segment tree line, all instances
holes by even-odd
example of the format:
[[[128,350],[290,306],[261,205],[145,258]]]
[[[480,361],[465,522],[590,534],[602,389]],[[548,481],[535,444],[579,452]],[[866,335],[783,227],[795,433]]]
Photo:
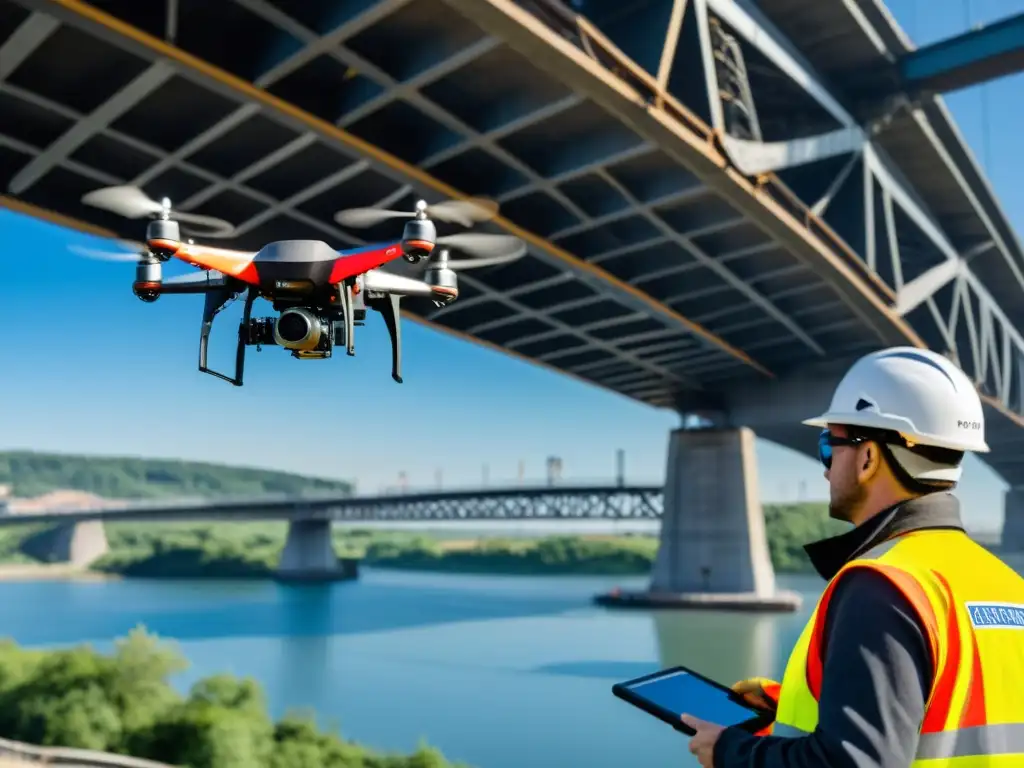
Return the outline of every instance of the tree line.
[[[303,476],[290,473],[179,460],[71,455],[25,451],[0,451],[0,485],[9,485],[13,496],[30,497],[57,490],[77,490],[112,499],[149,499],[187,497],[250,496],[273,493],[293,495],[312,492],[336,492],[347,495],[355,492],[352,482]]]

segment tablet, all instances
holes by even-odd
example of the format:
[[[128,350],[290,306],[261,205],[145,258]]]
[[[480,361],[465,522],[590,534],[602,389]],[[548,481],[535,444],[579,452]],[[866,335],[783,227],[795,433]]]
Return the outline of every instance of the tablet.
[[[724,726],[737,726],[751,733],[761,730],[773,722],[774,715],[749,703],[729,688],[684,667],[678,666],[614,685],[612,691],[614,695],[658,718],[689,735],[696,733],[681,720],[681,715],[685,713],[702,720]]]

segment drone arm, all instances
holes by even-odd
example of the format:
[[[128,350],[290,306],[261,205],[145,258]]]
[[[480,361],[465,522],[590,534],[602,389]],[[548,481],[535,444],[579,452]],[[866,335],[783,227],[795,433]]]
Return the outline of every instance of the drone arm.
[[[433,287],[422,281],[407,277],[377,270],[368,270],[363,277],[363,285],[365,290],[382,292],[394,295],[409,296],[431,297],[435,294]]]
[[[168,240],[154,239],[147,242],[150,249],[155,249],[202,269],[232,276],[244,282],[256,285],[259,281],[258,274],[253,263],[256,252],[247,252]]]
[[[197,294],[222,289],[227,286],[227,280],[223,274],[214,270],[206,270],[199,272],[174,277],[161,281],[160,292],[164,294]]]

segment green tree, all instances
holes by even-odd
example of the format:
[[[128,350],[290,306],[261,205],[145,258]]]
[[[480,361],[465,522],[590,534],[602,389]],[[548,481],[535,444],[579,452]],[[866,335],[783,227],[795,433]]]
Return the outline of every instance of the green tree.
[[[312,718],[289,715],[276,724],[270,719],[262,690],[255,680],[220,674],[198,681],[184,698],[168,683],[168,677],[184,668],[185,661],[176,650],[138,628],[117,644],[113,653],[106,656],[87,646],[51,651],[25,651],[9,641],[0,641],[0,736],[39,745],[72,747],[127,754],[191,768],[448,768],[439,752],[425,746],[410,756],[380,756],[318,728]]]

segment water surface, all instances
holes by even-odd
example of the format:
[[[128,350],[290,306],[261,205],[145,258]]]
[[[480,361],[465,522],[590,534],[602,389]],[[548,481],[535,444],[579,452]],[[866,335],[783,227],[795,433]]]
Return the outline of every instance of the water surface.
[[[224,671],[260,679],[276,716],[291,708],[312,708],[323,723],[338,725],[344,736],[388,751],[410,751],[423,739],[439,747],[449,758],[484,768],[563,768],[569,764],[598,768],[694,766],[683,735],[610,695],[612,683],[680,662],[725,682],[755,674],[778,675],[822,585],[815,577],[780,577],[780,586],[805,593],[805,605],[799,613],[768,616],[699,612],[611,611],[593,606],[590,597],[615,585],[639,587],[644,579],[573,577],[503,577],[364,570],[360,582],[298,587],[271,583],[192,581],[33,582],[0,584],[1,632],[26,645],[53,646],[88,641],[103,647],[138,624],[177,642],[192,666],[177,682],[184,688],[199,677]]]

